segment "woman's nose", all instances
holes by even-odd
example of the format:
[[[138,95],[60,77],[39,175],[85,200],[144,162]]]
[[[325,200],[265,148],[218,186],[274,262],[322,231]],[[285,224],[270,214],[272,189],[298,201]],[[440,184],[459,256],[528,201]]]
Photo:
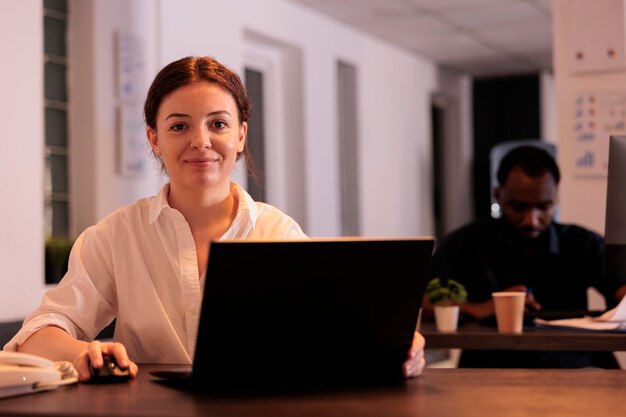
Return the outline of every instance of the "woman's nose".
[[[199,128],[193,135],[191,143],[191,147],[198,149],[208,149],[211,147],[211,143],[210,132],[203,128]]]

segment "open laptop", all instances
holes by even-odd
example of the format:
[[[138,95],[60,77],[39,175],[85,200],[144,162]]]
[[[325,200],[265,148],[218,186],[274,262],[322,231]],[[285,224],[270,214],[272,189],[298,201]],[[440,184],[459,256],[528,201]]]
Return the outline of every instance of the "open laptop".
[[[192,388],[219,391],[324,387],[378,384],[402,380],[402,366],[411,345],[424,290],[430,275],[430,265],[434,242],[432,237],[385,239],[351,238],[274,241],[218,241],[211,244],[197,343],[190,381]]]

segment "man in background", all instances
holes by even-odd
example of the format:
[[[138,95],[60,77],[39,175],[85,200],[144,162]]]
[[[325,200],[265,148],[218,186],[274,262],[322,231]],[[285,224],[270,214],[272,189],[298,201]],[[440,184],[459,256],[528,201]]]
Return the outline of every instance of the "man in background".
[[[513,148],[503,158],[497,172],[498,185],[494,190],[494,195],[501,208],[502,216],[498,220],[490,217],[472,222],[443,237],[439,242],[433,257],[433,277],[456,280],[466,287],[469,300],[461,306],[461,312],[466,317],[495,324],[495,312],[491,293],[497,291],[525,291],[527,309],[545,314],[552,312],[585,312],[588,306],[587,291],[592,286],[604,296],[608,308],[613,308],[626,293],[626,277],[608,279],[604,273],[604,240],[599,234],[572,224],[559,224],[553,219],[560,177],[559,168],[551,155],[541,148],[529,145]],[[459,367],[542,368],[619,367],[612,353],[518,351],[494,351],[464,350],[460,358]]]

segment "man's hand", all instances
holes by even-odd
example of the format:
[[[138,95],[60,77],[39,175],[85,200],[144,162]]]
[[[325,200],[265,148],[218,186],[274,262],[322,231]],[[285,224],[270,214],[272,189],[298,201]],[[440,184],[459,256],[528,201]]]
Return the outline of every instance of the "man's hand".
[[[486,301],[474,303],[475,302],[467,302],[461,305],[461,312],[472,317],[479,320],[495,313],[495,307],[492,299]],[[532,290],[523,285],[516,285],[503,290],[501,291],[522,292],[526,292],[525,306],[531,310],[540,310],[541,306],[535,299]]]
[[[516,285],[506,289],[503,291],[522,292],[526,292],[526,298],[525,303],[526,307],[532,310],[541,310],[541,305],[535,300],[534,295],[532,290],[527,287],[523,285]]]

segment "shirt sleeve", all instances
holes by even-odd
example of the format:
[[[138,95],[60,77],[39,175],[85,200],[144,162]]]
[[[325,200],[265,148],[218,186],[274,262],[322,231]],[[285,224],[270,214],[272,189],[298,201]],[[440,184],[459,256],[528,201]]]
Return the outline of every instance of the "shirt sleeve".
[[[97,271],[91,270],[91,275],[84,264],[94,263],[92,258],[103,251],[102,242],[97,239],[86,239],[87,230],[78,237],[72,248],[69,260],[67,273],[56,287],[51,288],[45,292],[40,306],[28,315],[18,333],[4,346],[4,350],[14,351],[34,333],[44,327],[55,326],[64,330],[69,334],[80,340],[90,341],[94,339],[102,329],[108,325],[114,318],[114,307],[102,293],[102,288],[107,287],[100,284],[98,289],[92,279],[92,274],[98,274],[101,278],[107,276],[107,271]]]
[[[248,237],[254,238],[275,239],[307,239],[309,238],[303,231],[300,225],[291,217],[275,207],[264,203],[256,203],[258,208],[258,216],[255,223],[254,231]]]

